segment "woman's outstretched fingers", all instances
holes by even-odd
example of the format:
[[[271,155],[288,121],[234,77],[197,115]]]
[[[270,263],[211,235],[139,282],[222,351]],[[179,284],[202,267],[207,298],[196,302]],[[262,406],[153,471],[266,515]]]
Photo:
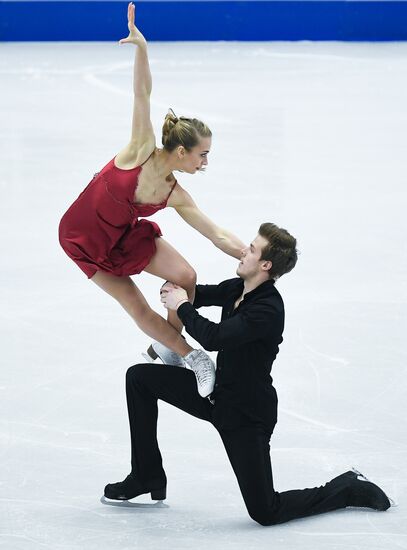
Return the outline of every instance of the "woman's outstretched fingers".
[[[132,43],[136,45],[141,46],[145,45],[145,40],[143,36],[140,31],[136,28],[135,23],[135,5],[131,1],[128,5],[128,10],[127,14],[128,18],[128,25],[129,35],[125,38],[119,40],[119,44]]]

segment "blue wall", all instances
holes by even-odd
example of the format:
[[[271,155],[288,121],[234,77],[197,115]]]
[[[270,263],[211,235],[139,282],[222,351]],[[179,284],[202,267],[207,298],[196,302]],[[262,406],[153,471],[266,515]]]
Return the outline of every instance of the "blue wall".
[[[138,0],[136,4],[137,16],[140,27],[148,40],[330,40],[363,41],[407,40],[407,1],[326,1],[210,0],[166,0],[162,1]],[[76,1],[0,0],[0,41],[7,41],[116,41],[127,34],[126,20],[127,2],[103,0]]]

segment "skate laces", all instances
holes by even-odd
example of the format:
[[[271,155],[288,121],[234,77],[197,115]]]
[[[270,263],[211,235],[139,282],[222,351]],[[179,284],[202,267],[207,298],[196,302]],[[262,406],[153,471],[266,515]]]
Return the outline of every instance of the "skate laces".
[[[212,364],[211,359],[204,354],[199,351],[194,358],[194,363],[199,363],[197,364],[191,365],[196,376],[200,384],[204,384],[212,378],[213,372]]]
[[[205,382],[211,378],[212,372],[210,363],[207,360],[205,365],[204,365],[199,369],[194,371],[198,380],[200,384],[204,384]]]

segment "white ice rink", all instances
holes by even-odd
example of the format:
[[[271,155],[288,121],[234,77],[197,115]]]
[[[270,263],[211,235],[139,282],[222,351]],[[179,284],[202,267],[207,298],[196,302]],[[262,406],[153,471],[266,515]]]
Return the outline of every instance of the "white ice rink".
[[[277,283],[286,303],[285,340],[272,370],[279,397],[279,420],[271,443],[275,486],[278,491],[320,485],[354,465],[379,484],[400,504],[386,513],[346,510],[266,528],[249,519],[220,439],[213,428],[166,405],[160,405],[159,438],[168,480],[168,497],[164,505],[152,504],[148,497],[139,497],[131,507],[109,507],[98,502],[106,483],[123,479],[129,470],[130,451],[123,375],[150,343],[115,302],[90,282],[60,248],[56,234],[60,217],[92,177],[128,142],[132,103],[132,47],[106,43],[4,43],[0,45],[0,120],[1,380],[0,546],[8,550],[170,550],[263,550],[383,550],[407,548],[406,290],[407,270],[406,230],[407,44],[271,43],[155,43],[149,45],[153,78],[152,115],[157,134],[168,106],[180,114],[203,118],[215,135],[206,174],[177,176],[208,216],[249,242],[262,221],[274,221],[296,235],[301,253],[296,269]],[[199,282],[216,282],[234,276],[236,261],[217,250],[169,209],[154,216],[166,237],[197,269]],[[152,305],[160,311],[159,280],[145,274],[134,278]],[[216,320],[219,312],[211,308],[205,314]]]

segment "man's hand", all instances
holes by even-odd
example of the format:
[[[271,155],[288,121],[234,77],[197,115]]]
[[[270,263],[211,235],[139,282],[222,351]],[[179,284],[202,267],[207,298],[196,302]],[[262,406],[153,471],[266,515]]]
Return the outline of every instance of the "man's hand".
[[[177,310],[177,309],[181,303],[188,302],[188,296],[186,291],[180,287],[172,283],[166,282],[161,288],[160,293],[161,297],[161,301],[165,308],[172,310]]]
[[[173,283],[169,281],[167,281],[161,286],[160,291],[160,297],[164,291],[165,292],[170,288],[176,288],[176,285]]]

